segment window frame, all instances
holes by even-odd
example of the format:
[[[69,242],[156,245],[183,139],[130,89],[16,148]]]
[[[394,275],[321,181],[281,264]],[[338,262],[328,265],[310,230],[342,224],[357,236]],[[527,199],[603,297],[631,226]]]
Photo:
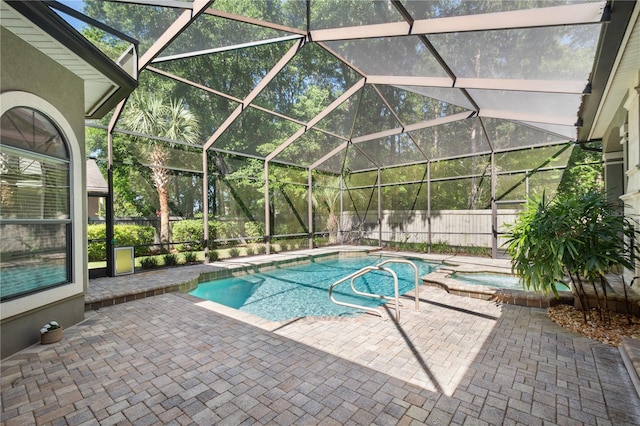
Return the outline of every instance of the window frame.
[[[86,242],[82,236],[86,233],[86,223],[82,219],[86,212],[86,200],[84,134],[84,112],[83,108],[70,107],[74,104],[58,99],[55,104],[44,98],[29,92],[17,90],[0,93],[0,116],[14,107],[27,107],[37,110],[51,121],[59,131],[66,142],[70,164],[69,175],[70,188],[69,233],[69,266],[71,270],[69,283],[40,291],[23,297],[1,301],[0,318],[5,319],[20,315],[26,312],[43,308],[64,300],[75,298],[82,298],[87,286],[87,249]]]
[[[41,165],[46,164],[57,165],[66,165],[65,176],[66,186],[65,201],[66,218],[41,217],[37,218],[29,217],[20,217],[18,211],[18,217],[0,217],[0,229],[7,225],[16,225],[37,228],[41,225],[48,226],[63,225],[59,228],[64,229],[64,250],[58,251],[64,254],[64,280],[55,278],[50,282],[41,283],[35,287],[30,287],[7,294],[1,294],[0,302],[3,302],[41,292],[52,288],[69,284],[73,281],[73,231],[71,215],[71,203],[72,191],[70,147],[63,133],[53,120],[45,113],[36,108],[25,106],[15,106],[4,111],[0,118],[16,110],[27,110],[38,115],[40,119],[45,119],[56,132],[63,149],[66,154],[66,158],[44,154],[38,151],[31,150],[26,147],[20,147],[0,143],[0,153],[7,153],[15,156],[21,161],[37,161]],[[35,128],[33,120],[30,129],[32,134],[39,132]],[[37,254],[41,254],[44,250],[39,243]],[[36,234],[36,231],[27,232],[26,238]],[[19,267],[27,260],[23,258],[17,262]],[[45,190],[51,189],[49,187],[45,188],[40,187]],[[53,186],[56,190],[60,187]],[[39,181],[42,182],[42,174]],[[34,243],[39,241],[35,238]]]

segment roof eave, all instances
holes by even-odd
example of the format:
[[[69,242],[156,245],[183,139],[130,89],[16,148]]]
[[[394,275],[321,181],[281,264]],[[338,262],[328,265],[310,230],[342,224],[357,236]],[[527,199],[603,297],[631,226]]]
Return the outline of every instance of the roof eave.
[[[138,84],[137,80],[130,75],[84,37],[63,19],[48,7],[45,2],[27,2],[19,0],[5,0],[5,2],[41,29],[114,83],[118,89],[104,93],[99,104],[86,114],[86,118],[93,119],[102,118],[122,100],[131,94]]]
[[[603,26],[592,73],[590,80],[591,84],[591,93],[584,96],[578,116],[583,124],[578,128],[578,142],[587,142],[592,129],[595,124],[595,119],[600,103],[604,101],[604,94],[607,83],[612,74],[613,68],[632,15],[636,2],[613,0],[610,3],[610,21]]]

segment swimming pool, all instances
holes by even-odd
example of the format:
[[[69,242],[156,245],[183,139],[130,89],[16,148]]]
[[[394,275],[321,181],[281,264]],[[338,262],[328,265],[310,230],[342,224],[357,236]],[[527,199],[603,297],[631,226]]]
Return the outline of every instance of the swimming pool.
[[[455,272],[449,277],[465,284],[478,285],[504,289],[525,290],[521,282],[519,277],[513,275],[496,273],[467,273]],[[565,285],[557,283],[556,287],[558,291],[569,291],[569,288]]]
[[[311,316],[347,316],[364,312],[354,308],[333,304],[329,298],[329,287],[336,281],[366,266],[372,266],[390,258],[377,256],[362,256],[364,257],[323,260],[230,278],[201,283],[189,294],[199,298],[216,302],[273,321],[278,321]],[[393,280],[388,273],[374,271],[357,279],[355,283],[356,290],[389,296],[393,296]],[[359,296],[353,293],[347,282],[333,289],[336,300],[372,307],[379,306],[382,302],[378,300]],[[403,294],[415,289],[414,270],[409,264],[385,264],[398,275],[399,294]],[[419,276],[432,272],[439,265],[416,259],[409,259],[417,266]]]

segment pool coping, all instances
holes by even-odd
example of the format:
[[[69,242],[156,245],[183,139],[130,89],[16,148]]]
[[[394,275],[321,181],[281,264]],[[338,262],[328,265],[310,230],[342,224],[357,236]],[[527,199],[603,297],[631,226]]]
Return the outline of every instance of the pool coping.
[[[560,304],[565,304],[574,305],[574,299],[573,294],[569,291],[558,291],[558,298],[552,293],[546,294],[530,291],[494,287],[481,285],[467,284],[450,277],[456,272],[475,273],[503,273],[506,275],[510,275],[494,268],[488,267],[481,270],[470,270],[466,268],[458,269],[454,267],[443,267],[423,277],[423,284],[441,288],[451,294],[458,296],[497,302],[497,303],[539,308],[546,308]]]
[[[557,297],[552,293],[543,294],[538,292],[515,289],[510,289],[465,283],[450,277],[456,273],[495,273],[514,276],[511,267],[511,263],[507,260],[502,266],[496,266],[489,263],[484,264],[475,262],[469,263],[464,261],[460,262],[455,258],[448,258],[443,260],[442,267],[422,278],[424,284],[441,288],[451,294],[463,297],[492,301],[497,303],[540,308],[546,308],[560,304],[574,305],[574,297],[571,291],[559,291]]]
[[[572,291],[558,291],[558,298],[552,293],[544,294],[532,291],[509,289],[478,285],[466,284],[449,277],[456,272],[469,273],[500,273],[514,276],[510,266],[492,266],[490,261],[486,266],[475,261],[470,263],[468,261],[456,262],[457,258],[443,259],[441,268],[423,277],[424,284],[435,286],[455,295],[492,301],[499,303],[510,304],[531,307],[547,308],[561,304],[567,304],[580,308],[579,299],[573,295]],[[640,315],[640,295],[630,291],[624,296],[623,284],[616,275],[608,275],[610,290],[607,294],[607,309],[612,312],[625,313],[629,312],[634,315]],[[589,286],[584,286],[590,307],[599,306],[598,298],[601,302],[605,299],[601,293],[597,297]]]

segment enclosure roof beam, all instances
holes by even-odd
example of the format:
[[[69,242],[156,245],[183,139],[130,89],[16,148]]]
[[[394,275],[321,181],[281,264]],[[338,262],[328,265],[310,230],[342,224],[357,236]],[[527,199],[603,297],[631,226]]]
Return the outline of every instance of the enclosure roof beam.
[[[403,133],[404,129],[405,128],[399,127],[395,128],[360,136],[352,139],[353,144],[356,144],[372,140],[378,139]]]
[[[178,76],[174,74],[148,65],[147,70],[157,74],[188,85],[227,99],[233,101],[237,103],[242,103],[242,100],[240,99],[224,93],[195,82],[191,80]]]
[[[324,49],[329,53],[338,59],[342,62],[347,66],[352,69],[363,77],[367,77],[367,74],[363,71],[353,64],[350,63],[347,59],[330,47],[324,43],[317,43],[317,45],[318,45]]]
[[[307,126],[300,129],[293,135],[274,150],[266,157],[266,161],[270,161],[279,154],[307,131],[312,128],[329,114],[336,109],[363,87],[365,83],[365,79],[363,78],[346,91],[339,97],[335,100],[327,107],[308,122]]]
[[[128,99],[129,98],[124,98],[126,99],[121,100],[115,108],[111,118],[108,125],[108,133],[112,133],[113,130],[125,106]]]
[[[497,172],[497,175],[506,176],[527,173],[534,171],[540,172],[547,171],[561,170],[565,169],[565,166],[548,166],[550,167],[545,167]],[[450,176],[431,178],[431,182],[453,181],[483,177],[484,173],[476,173],[473,174]],[[389,187],[414,184],[420,184],[423,180],[415,180],[412,181],[381,183],[381,187]],[[394,168],[405,167],[415,165],[422,165],[427,164],[427,161],[420,161],[422,162],[406,163],[386,167],[389,168]],[[367,189],[375,187],[377,185],[361,185],[359,186],[352,186],[348,188],[351,190]],[[378,170],[378,168],[365,169],[357,170],[357,173],[373,172]],[[502,203],[511,203],[515,200],[507,200]]]
[[[540,80],[518,79],[459,78],[458,76],[455,80],[447,77],[427,77],[403,76],[367,75],[367,82],[373,84],[395,85],[408,86],[418,86],[466,89],[502,90],[513,91],[548,92],[553,93],[584,94],[588,82],[571,80],[564,81],[560,80]]]
[[[211,147],[210,151],[228,155],[232,157],[238,157],[254,159],[262,161],[265,161],[265,158],[260,156],[251,154],[234,151],[227,150],[214,147]],[[295,167],[303,169],[306,169],[306,167],[296,163],[280,160],[274,160],[269,163],[279,165]]]
[[[493,135],[489,135],[489,133],[486,128],[483,118],[478,117],[478,120],[481,128],[482,134],[486,139],[489,146],[492,152],[494,152],[494,148]]]
[[[381,169],[379,168],[383,165],[381,163],[371,158],[370,154],[360,147],[354,144],[351,144],[353,150],[354,149],[355,149],[370,162],[374,165],[376,169]]]
[[[558,146],[574,143],[567,138],[563,140],[534,144],[530,144],[519,146],[514,149],[513,147],[509,148],[502,148],[494,149],[494,152],[498,154],[501,153],[505,153],[516,152],[522,150],[526,150],[531,149]]]
[[[148,66],[147,70],[166,77],[183,83],[202,90],[227,99],[240,104],[244,101],[243,100],[224,93],[187,79],[154,67]],[[307,123],[257,105],[251,104],[249,107],[256,109],[303,126],[307,125]]]
[[[247,96],[243,101],[230,115],[214,133],[204,145],[204,151],[210,148],[215,142],[227,129],[243,111],[261,92],[287,64],[304,44],[304,39],[300,39],[299,42],[292,46],[278,62],[260,82]]]
[[[404,133],[405,124],[394,108],[391,105],[383,94],[376,85],[372,85],[374,89],[378,95],[383,101],[386,106],[396,120],[402,127]],[[412,135],[407,133],[408,138],[410,139],[419,153],[426,159],[429,158],[417,142]]]
[[[453,87],[457,88],[468,89],[500,90],[515,91],[542,92],[557,93],[576,94],[580,95],[585,94],[587,81],[565,80],[541,80],[519,79],[499,79],[477,78],[466,78],[458,77]]]
[[[357,26],[326,29],[318,30],[311,30],[309,33],[311,41],[318,41],[316,42],[343,40],[360,39],[409,35],[411,28],[410,24],[404,21],[398,22]]]
[[[151,47],[141,57],[138,65],[139,71],[143,69],[155,58],[160,54],[162,50],[174,40],[214,1],[212,0],[194,0],[192,4],[192,9],[185,9],[182,13],[167,29],[162,35],[158,37]]]
[[[157,6],[173,8],[178,9],[192,9],[192,4],[187,2],[176,0],[116,0],[120,3],[125,3],[141,5],[146,6]]]
[[[210,8],[205,11],[205,14],[235,21],[254,25],[273,29],[276,30],[307,36],[307,31],[287,26],[265,21],[231,13],[230,13]]]
[[[281,37],[268,39],[234,45],[215,48],[196,51],[160,57],[154,59],[151,63],[157,63],[189,58],[230,51],[259,46],[295,40],[305,37],[300,35],[290,35]]]
[[[607,1],[598,2],[527,9],[462,16],[455,16],[431,19],[414,20],[413,29],[413,34],[431,34],[478,31],[513,29],[569,25],[577,25],[595,23],[601,23]]]
[[[426,120],[421,122],[405,126],[365,135],[354,138],[351,141],[355,144],[377,139],[402,133],[408,132],[439,125],[462,120],[469,118],[476,113],[467,111],[451,115],[430,120]]]
[[[417,86],[452,88],[455,84],[454,79],[447,77],[429,77],[407,76],[397,76],[375,75],[367,75],[367,82],[371,84],[392,85]]]
[[[576,126],[577,115],[573,117],[567,117],[552,115],[533,114],[502,110],[481,109],[477,114],[481,117],[497,118],[511,120],[532,122],[539,123],[553,124],[569,126]]]
[[[601,23],[607,2],[593,2],[595,3],[573,4],[567,5],[471,15],[414,20],[412,25],[405,21],[399,22],[317,30],[310,31],[310,39],[317,42],[414,35],[418,35],[512,29]]]
[[[404,131],[409,132],[426,128],[436,126],[466,119],[470,118],[475,115],[475,111],[466,111],[446,116],[420,122],[405,126]]]
[[[176,144],[191,147],[202,148],[202,145],[184,142],[168,138],[145,134],[129,130],[117,128],[112,128],[111,131],[113,132],[125,134],[133,136],[138,137],[165,142],[172,144]],[[84,126],[88,127],[105,130],[109,130],[108,126],[91,123],[87,122]]]
[[[346,141],[341,144],[315,162],[309,166],[309,169],[312,170],[316,169],[319,165],[323,163],[335,155],[339,152],[343,150],[348,146],[349,143],[350,142]]]

